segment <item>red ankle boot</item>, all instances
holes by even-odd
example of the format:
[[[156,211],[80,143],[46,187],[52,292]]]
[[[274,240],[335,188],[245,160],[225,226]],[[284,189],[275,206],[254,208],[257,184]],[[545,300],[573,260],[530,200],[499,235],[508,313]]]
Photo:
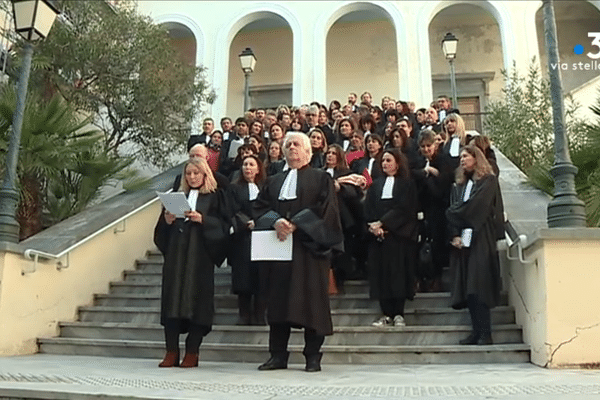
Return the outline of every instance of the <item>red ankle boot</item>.
[[[174,367],[179,366],[179,353],[177,352],[167,352],[163,360],[159,365],[159,367],[163,368]]]
[[[180,365],[181,368],[186,368],[197,367],[198,365],[198,361],[199,357],[198,353],[186,353],[182,362]]]

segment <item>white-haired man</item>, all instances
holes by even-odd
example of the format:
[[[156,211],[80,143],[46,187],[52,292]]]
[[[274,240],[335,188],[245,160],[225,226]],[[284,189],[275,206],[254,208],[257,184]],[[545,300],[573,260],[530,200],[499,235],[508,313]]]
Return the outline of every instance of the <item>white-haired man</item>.
[[[325,336],[333,333],[328,292],[328,274],[331,254],[338,249],[343,249],[343,237],[333,179],[324,170],[314,169],[309,166],[312,153],[309,138],[304,133],[289,132],[284,140],[283,151],[290,170],[270,177],[255,203],[253,214],[257,226],[273,227],[282,241],[292,234],[293,246],[292,261],[266,261],[261,266],[261,287],[268,300],[267,319],[270,326],[269,341],[270,359],[260,366],[259,371],[286,369],[289,354],[287,347],[292,326],[304,328],[305,345],[303,353],[306,359],[306,372],[320,371],[321,349]]]

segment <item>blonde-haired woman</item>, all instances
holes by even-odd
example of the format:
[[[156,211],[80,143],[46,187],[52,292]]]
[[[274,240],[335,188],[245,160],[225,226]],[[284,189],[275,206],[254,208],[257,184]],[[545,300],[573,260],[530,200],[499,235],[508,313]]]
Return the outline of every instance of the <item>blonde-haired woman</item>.
[[[456,309],[469,308],[472,322],[472,333],[459,343],[465,345],[492,345],[490,309],[499,304],[501,285],[499,262],[496,241],[504,237],[503,222],[503,203],[499,185],[490,165],[479,148],[473,145],[467,145],[460,151],[460,166],[456,173],[456,182],[451,193],[450,206],[446,212],[452,239],[451,244],[450,267],[455,273],[451,301],[452,307]]]
[[[183,171],[183,177],[179,190],[185,194],[191,209],[185,212],[185,218],[179,218],[165,210],[161,214],[154,233],[154,241],[164,256],[162,276],[161,311],[160,323],[164,326],[166,349],[166,355],[158,367],[194,367],[198,365],[198,353],[203,337],[211,331],[214,312],[214,265],[223,261],[225,246],[224,242],[226,229],[223,219],[221,218],[219,194],[216,181],[208,164],[203,158],[193,158],[186,162]],[[188,332],[185,345],[186,350],[184,358],[180,365],[179,346],[179,335]]]
[[[455,113],[451,113],[443,120],[443,130],[446,134],[446,140],[443,146],[444,153],[450,156],[452,160],[452,164],[453,168],[458,168],[460,161],[460,153],[462,148],[468,144],[471,138],[466,132],[464,121],[461,116]]]

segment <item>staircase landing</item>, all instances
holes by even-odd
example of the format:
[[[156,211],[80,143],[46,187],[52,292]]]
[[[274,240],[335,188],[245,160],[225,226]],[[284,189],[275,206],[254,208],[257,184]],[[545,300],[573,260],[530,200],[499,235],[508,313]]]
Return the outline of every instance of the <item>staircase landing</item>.
[[[594,399],[600,396],[600,370],[577,371],[544,369],[528,363],[508,364],[414,365],[324,365],[322,373],[307,373],[302,370],[304,364],[292,364],[288,370],[261,372],[256,369],[257,364],[201,361],[199,367],[186,370],[178,368],[157,369],[158,360],[121,358],[37,354],[32,356],[6,357],[0,359],[0,399],[69,399],[73,400],[152,399],[253,400],[276,399],[280,400],[414,399],[468,399],[472,400],[491,399]]]

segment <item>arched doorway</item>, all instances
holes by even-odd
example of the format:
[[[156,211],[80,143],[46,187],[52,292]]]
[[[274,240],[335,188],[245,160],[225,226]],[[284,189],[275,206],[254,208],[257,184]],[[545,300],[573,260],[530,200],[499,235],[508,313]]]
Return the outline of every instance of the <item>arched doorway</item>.
[[[387,12],[379,6],[368,3],[359,3],[346,6],[348,11],[336,20],[327,33],[326,48],[326,71],[327,101],[338,99],[343,105],[347,100],[348,93],[354,92],[359,95],[365,91],[369,91],[373,97],[373,104],[379,104],[382,96],[389,96],[399,100],[397,37],[393,20]]]
[[[177,22],[166,22],[161,25],[166,28],[169,34],[169,37],[174,48],[177,50],[183,61],[190,65],[196,65],[197,47],[196,39],[192,31],[186,26]]]
[[[244,87],[244,75],[241,69],[238,56],[245,48],[250,47],[254,53],[257,59],[256,67],[250,78],[250,108],[275,108],[280,104],[292,105],[293,57],[293,35],[292,30],[286,20],[277,14],[266,12],[260,12],[253,21],[246,24],[238,31],[231,43],[229,50],[229,60],[227,96],[227,115],[234,118],[243,115]]]
[[[502,42],[498,21],[488,10],[474,3],[458,3],[446,7],[439,11],[432,20],[429,26],[429,40],[432,76],[433,100],[441,95],[446,95],[451,98],[450,68],[441,48],[441,41],[448,32],[453,33],[459,40],[455,63],[458,106],[465,121],[467,129],[482,131],[482,113],[489,99],[500,95],[503,85],[501,70],[505,68],[503,55]]]

